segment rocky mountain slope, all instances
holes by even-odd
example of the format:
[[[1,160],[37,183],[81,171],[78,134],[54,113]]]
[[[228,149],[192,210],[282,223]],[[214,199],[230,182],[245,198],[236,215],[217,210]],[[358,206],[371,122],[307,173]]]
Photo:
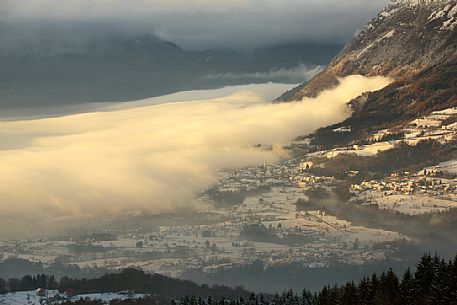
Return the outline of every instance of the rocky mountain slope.
[[[431,112],[457,106],[457,0],[395,0],[388,6],[362,30],[360,34],[335,57],[327,68],[310,81],[282,95],[277,101],[289,101],[300,100],[304,97],[317,95],[320,91],[331,88],[337,84],[337,78],[348,75],[359,74],[367,76],[382,75],[391,77],[393,81],[389,86],[377,92],[368,93],[350,102],[355,111],[351,117],[338,125],[350,126],[352,131],[343,138],[329,135],[335,126],[322,129],[316,135],[321,135],[319,144],[327,144],[336,139],[346,144],[382,128],[394,128],[413,119]]]
[[[358,36],[345,47],[339,55],[335,57],[325,70],[309,82],[290,91],[281,96],[278,100],[283,101],[299,100],[306,96],[314,96],[322,90],[334,86],[337,82],[336,77],[357,74],[369,76],[376,75],[390,76],[396,80],[404,80],[429,68],[442,65],[457,63],[457,0],[395,0],[367,24]]]

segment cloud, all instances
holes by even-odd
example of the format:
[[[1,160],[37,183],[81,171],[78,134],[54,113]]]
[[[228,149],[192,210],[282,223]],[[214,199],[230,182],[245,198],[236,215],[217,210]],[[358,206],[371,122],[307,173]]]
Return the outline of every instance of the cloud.
[[[26,231],[43,233],[55,230],[59,219],[68,227],[72,219],[86,219],[92,217],[114,216],[141,210],[158,213],[181,209],[202,208],[194,199],[196,194],[213,182],[216,172],[224,168],[238,167],[277,161],[281,153],[256,149],[253,144],[285,144],[298,135],[312,132],[319,127],[343,120],[350,114],[345,103],[363,92],[380,89],[389,82],[383,77],[365,78],[361,76],[350,76],[341,80],[341,84],[334,90],[323,92],[319,97],[294,103],[271,104],[262,95],[269,90],[262,86],[263,94],[250,90],[244,90],[222,97],[213,97],[207,100],[179,101],[113,110],[31,120],[22,120],[1,122],[0,139],[2,146],[0,150],[0,230],[3,235],[10,236]]]
[[[236,0],[221,0],[215,1],[193,0],[186,1],[178,0],[140,0],[136,1],[112,0],[25,0],[21,1],[3,0],[0,7],[8,7],[8,20],[11,26],[11,32],[17,36],[38,37],[48,37],[47,32],[69,31],[87,33],[91,37],[99,31],[104,32],[108,27],[113,31],[134,34],[156,33],[165,39],[175,42],[186,48],[198,49],[218,47],[230,47],[234,48],[255,47],[298,40],[302,41],[306,40],[342,43],[352,38],[353,33],[389,2],[388,0],[376,1],[350,0],[345,1],[327,0],[322,1],[312,0],[252,0],[248,1]],[[79,27],[82,23],[93,27],[88,31]],[[79,36],[83,35],[74,33],[70,36]]]
[[[323,67],[319,65],[314,67],[310,67],[301,65],[291,69],[286,69],[282,68],[266,72],[244,73],[228,73],[210,74],[205,77],[207,79],[230,80],[237,80],[241,79],[252,80],[257,80],[261,79],[268,80],[284,80],[286,79],[291,82],[297,82],[297,83],[309,80],[317,74],[322,71]]]

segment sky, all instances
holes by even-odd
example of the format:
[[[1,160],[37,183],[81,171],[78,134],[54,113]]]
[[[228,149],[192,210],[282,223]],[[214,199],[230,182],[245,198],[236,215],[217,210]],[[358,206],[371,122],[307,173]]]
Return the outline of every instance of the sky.
[[[293,41],[314,41],[330,43],[343,43],[352,38],[355,32],[374,16],[387,4],[389,0],[209,0],[64,0],[0,0],[0,39],[5,43],[21,45],[24,41],[42,39],[67,39],[82,40],[112,33],[135,35],[154,33],[167,40],[174,42],[187,49],[226,48],[253,48]]]
[[[218,170],[275,162],[288,154],[281,148],[297,136],[313,132],[317,128],[341,121],[351,115],[346,102],[366,91],[378,90],[387,85],[389,80],[383,77],[348,76],[342,79],[336,88],[321,93],[318,97],[298,102],[272,104],[271,98],[286,90],[285,85],[265,84],[238,87],[205,92],[184,92],[167,97],[158,104],[157,98],[148,99],[132,104],[119,104],[120,108],[43,119],[0,121],[0,238],[27,237],[34,233],[50,234],[73,224],[80,226],[82,221],[118,216],[139,211],[158,213],[183,210],[210,208],[195,199],[197,194],[214,183]],[[255,149],[256,144],[273,145],[273,150]]]

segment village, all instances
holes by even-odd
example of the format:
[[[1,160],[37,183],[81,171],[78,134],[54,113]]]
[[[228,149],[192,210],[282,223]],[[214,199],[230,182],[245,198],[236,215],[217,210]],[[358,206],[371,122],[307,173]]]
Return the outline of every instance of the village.
[[[456,161],[449,161],[430,168],[425,168],[417,173],[413,173],[405,172],[397,174],[393,174],[388,178],[380,180],[364,181],[359,184],[355,184],[351,185],[351,190],[354,195],[353,201],[357,201],[364,205],[376,205],[382,209],[391,209],[400,213],[412,215],[417,215],[429,213],[445,212],[457,208],[457,181],[455,173],[452,169],[456,166]]]
[[[314,164],[316,157],[333,158],[340,154],[375,155],[380,151],[392,148],[401,140],[412,146],[425,139],[434,139],[443,143],[448,143],[456,138],[456,123],[457,109],[451,108],[413,121],[403,130],[395,132],[402,134],[402,138],[388,141],[383,140],[393,131],[384,130],[373,135],[369,144],[308,153],[304,156],[292,158],[275,163],[228,170],[220,172],[216,184],[201,194],[199,199],[208,204],[212,208],[201,212],[199,220],[167,225],[163,223],[155,225],[152,219],[150,231],[126,229],[94,233],[81,239],[70,235],[66,238],[11,241],[0,242],[0,257],[4,260],[12,257],[20,258],[50,266],[57,263],[77,266],[81,268],[115,270],[130,267],[137,267],[147,271],[181,278],[192,273],[210,274],[241,267],[260,261],[265,268],[281,265],[299,265],[305,268],[328,268],[336,264],[359,265],[383,260],[394,255],[396,250],[393,245],[412,240],[400,232],[361,226],[329,213],[324,209],[307,204],[310,200],[306,191],[318,189],[332,191],[338,182],[335,177],[312,175],[310,169],[320,164]],[[349,202],[362,205],[376,205],[380,208],[411,215],[444,212],[457,207],[457,162],[452,160],[414,172],[395,172],[381,179],[364,181],[350,185],[351,198]],[[309,140],[297,140],[288,147],[309,147]],[[334,132],[348,132],[349,127],[340,129]],[[299,202],[306,207],[297,207]]]
[[[433,166],[424,168],[417,172],[399,172],[393,173],[388,177],[378,180],[364,181],[358,184],[351,185],[351,191],[354,196],[353,201],[366,205],[376,205],[382,209],[390,209],[401,214],[416,215],[431,213],[445,212],[457,207],[457,162],[453,159]],[[381,140],[393,133],[387,130],[383,130],[370,137],[374,143],[362,147],[357,150],[356,154],[363,155],[376,153],[393,147],[400,142],[413,146],[424,140],[435,140],[443,145],[451,143],[457,139],[457,108],[451,108],[440,111],[436,111],[424,117],[411,121],[408,126],[396,132],[401,135],[400,139],[388,141]]]
[[[76,265],[82,268],[105,268],[113,270],[129,267],[138,267],[148,271],[176,277],[181,277],[190,272],[213,273],[261,261],[267,269],[276,265],[299,264],[306,268],[325,268],[335,264],[351,264],[360,265],[367,262],[380,261],[395,250],[388,247],[389,242],[409,240],[407,237],[397,232],[362,227],[319,210],[299,211],[295,203],[300,200],[309,200],[304,192],[306,188],[326,187],[334,182],[334,178],[316,177],[308,174],[307,169],[312,165],[295,158],[278,164],[265,164],[261,166],[234,170],[221,173],[216,191],[220,193],[244,192],[264,187],[261,193],[247,196],[241,201],[230,206],[217,208],[206,212],[206,222],[201,224],[190,224],[163,226],[156,226],[152,232],[112,232],[77,241],[72,238],[65,240],[38,240],[2,242],[0,248],[4,258],[16,257],[51,265],[56,262]],[[207,196],[202,195],[203,200],[210,200]]]

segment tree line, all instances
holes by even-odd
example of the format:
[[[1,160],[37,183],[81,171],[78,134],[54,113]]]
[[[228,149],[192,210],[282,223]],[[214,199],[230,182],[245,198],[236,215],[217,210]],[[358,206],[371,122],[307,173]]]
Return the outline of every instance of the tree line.
[[[234,300],[221,299],[217,300],[188,297],[183,298],[179,301],[179,305],[427,305],[431,304],[438,305],[452,305],[457,304],[457,256],[448,262],[436,255],[425,254],[419,261],[414,272],[409,269],[399,276],[391,269],[380,274],[374,273],[369,277],[365,277],[357,283],[351,282],[338,286],[329,285],[314,293],[306,289],[299,295],[290,290],[269,298],[262,295],[251,294],[247,299],[241,298]]]
[[[0,294],[5,294],[9,292],[27,291],[34,290],[39,288],[48,289],[57,289],[59,286],[59,284],[53,275],[38,274],[34,276],[27,275],[19,279],[13,278],[6,280],[0,278]]]
[[[42,275],[24,277],[19,280],[2,281],[3,293],[9,289],[26,290],[46,287],[50,289],[56,287],[62,292],[72,290],[78,294],[88,293],[117,292],[124,290],[133,290],[131,292],[149,294],[142,299],[112,300],[109,305],[137,305],[160,304],[185,305],[430,305],[457,305],[457,254],[452,260],[446,261],[437,255],[425,254],[418,262],[414,271],[408,269],[402,274],[397,274],[391,269],[380,274],[376,273],[362,279],[356,283],[352,281],[342,285],[327,285],[315,293],[305,289],[299,295],[291,290],[276,295],[252,294],[241,288],[232,289],[222,286],[215,286],[211,288],[206,285],[198,285],[189,281],[177,280],[154,274],[147,274],[139,270],[127,269],[120,273],[107,275],[97,279],[79,279],[61,278],[59,285],[52,276]],[[78,299],[61,303],[67,305],[73,304],[84,305],[106,304],[100,301]]]
[[[57,290],[68,295],[75,295],[95,293],[130,291],[137,294],[147,294],[163,296],[167,296],[171,298],[178,298],[188,295],[198,295],[204,297],[223,297],[235,298],[241,296],[248,296],[249,292],[240,287],[231,288],[219,285],[200,285],[188,280],[180,280],[154,273],[154,274],[145,273],[144,271],[132,268],[127,268],[118,273],[110,273],[94,279],[62,277],[59,282],[51,275],[39,274],[35,276],[27,275],[19,279],[12,278],[8,280],[0,279],[0,294],[5,294],[9,292],[28,291],[35,290],[39,288],[51,290]]]

